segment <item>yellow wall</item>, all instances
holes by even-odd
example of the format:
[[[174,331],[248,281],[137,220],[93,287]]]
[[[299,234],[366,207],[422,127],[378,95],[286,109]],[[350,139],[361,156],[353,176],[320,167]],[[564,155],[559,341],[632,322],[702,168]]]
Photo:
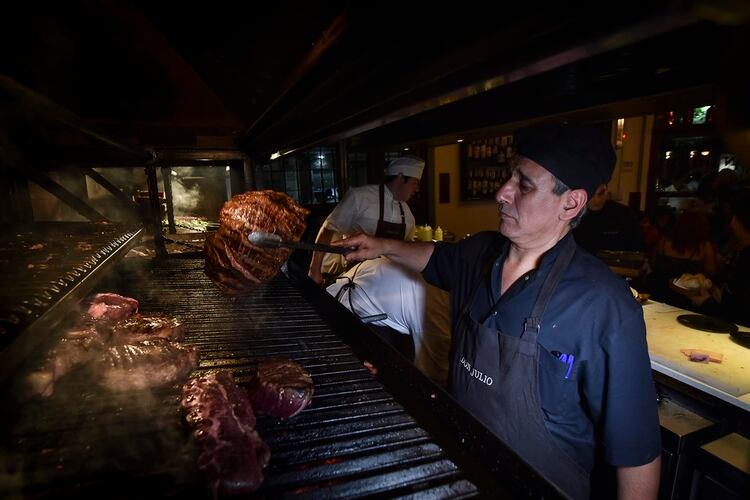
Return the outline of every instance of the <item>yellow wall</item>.
[[[498,226],[497,204],[493,201],[478,201],[464,202],[460,201],[460,195],[459,144],[441,146],[431,149],[429,153],[429,164],[433,165],[435,174],[432,178],[433,185],[431,189],[434,194],[434,223],[442,228],[455,234],[458,240],[468,233],[472,234],[486,230],[497,230]],[[448,173],[450,177],[450,203],[438,203],[439,173]],[[417,220],[418,224],[424,223]]]
[[[645,209],[646,188],[648,173],[648,166],[651,143],[651,136],[654,119],[653,115],[643,116],[628,117],[624,119],[624,130],[626,135],[621,148],[617,148],[617,163],[608,187],[611,199],[626,205],[628,204],[630,192],[641,192],[641,202],[640,209]],[[612,123],[616,133],[616,119]]]

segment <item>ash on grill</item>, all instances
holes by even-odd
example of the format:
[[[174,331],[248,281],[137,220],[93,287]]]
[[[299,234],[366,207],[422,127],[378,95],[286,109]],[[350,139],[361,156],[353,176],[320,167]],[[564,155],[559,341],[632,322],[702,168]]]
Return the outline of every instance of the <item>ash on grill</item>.
[[[259,231],[277,234],[285,240],[299,240],[306,227],[305,220],[309,212],[284,193],[267,190],[249,192],[237,195],[224,204],[220,212],[220,228],[207,238],[205,246],[206,257],[205,272],[216,284],[222,292],[228,295],[239,295],[274,277],[292,252],[288,249],[278,248],[264,248],[253,245],[246,237],[252,232]]]

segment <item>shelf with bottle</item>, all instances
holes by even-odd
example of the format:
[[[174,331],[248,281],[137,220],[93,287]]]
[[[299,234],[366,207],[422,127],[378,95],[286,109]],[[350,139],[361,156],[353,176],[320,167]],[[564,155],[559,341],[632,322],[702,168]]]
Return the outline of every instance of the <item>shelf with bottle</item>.
[[[464,145],[461,150],[461,200],[480,200],[493,199],[495,194],[508,177],[510,169],[508,162],[513,153],[513,135],[500,135],[495,137],[473,140]]]

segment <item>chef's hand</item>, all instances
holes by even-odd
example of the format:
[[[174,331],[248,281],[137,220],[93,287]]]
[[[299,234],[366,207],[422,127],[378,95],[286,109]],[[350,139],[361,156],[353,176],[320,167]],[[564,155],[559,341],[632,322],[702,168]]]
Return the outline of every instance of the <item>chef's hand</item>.
[[[383,238],[378,238],[364,234],[358,234],[351,237],[330,243],[334,246],[354,249],[344,256],[347,262],[355,262],[380,257],[385,251],[388,240]]]

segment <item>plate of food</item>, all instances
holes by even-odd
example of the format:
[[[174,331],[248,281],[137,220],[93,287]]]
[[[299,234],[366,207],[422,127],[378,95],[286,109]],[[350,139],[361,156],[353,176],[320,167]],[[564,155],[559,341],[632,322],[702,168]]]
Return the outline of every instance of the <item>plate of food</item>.
[[[670,287],[676,292],[687,295],[698,295],[703,291],[708,292],[713,285],[711,281],[701,273],[695,274],[684,273],[681,276],[670,281]]]

